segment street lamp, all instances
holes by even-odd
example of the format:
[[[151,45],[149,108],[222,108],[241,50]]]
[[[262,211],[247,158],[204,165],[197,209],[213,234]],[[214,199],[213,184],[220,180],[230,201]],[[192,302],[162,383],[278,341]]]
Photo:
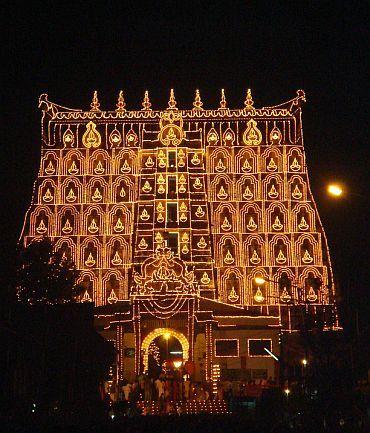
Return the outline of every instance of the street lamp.
[[[308,363],[307,359],[303,358],[305,359],[302,359],[302,364],[305,368],[306,367]]]
[[[329,184],[327,188],[327,192],[332,196],[337,198],[343,195],[343,188],[338,184]]]

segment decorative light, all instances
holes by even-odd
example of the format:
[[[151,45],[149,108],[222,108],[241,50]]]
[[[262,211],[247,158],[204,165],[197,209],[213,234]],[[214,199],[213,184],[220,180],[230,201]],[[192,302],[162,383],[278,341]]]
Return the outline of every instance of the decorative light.
[[[256,277],[255,276],[254,281],[255,281],[257,285],[261,285],[265,284],[266,281],[265,278],[264,278],[260,276]]]

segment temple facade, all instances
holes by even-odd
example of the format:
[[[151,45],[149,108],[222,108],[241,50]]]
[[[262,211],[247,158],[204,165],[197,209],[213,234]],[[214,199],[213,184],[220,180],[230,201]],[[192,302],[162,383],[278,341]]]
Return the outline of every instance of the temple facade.
[[[128,110],[121,91],[114,111],[102,111],[96,91],[89,111],[65,108],[49,101],[47,95],[40,96],[42,149],[40,168],[34,188],[32,202],[26,216],[21,238],[25,245],[42,236],[49,236],[65,257],[72,258],[81,272],[79,282],[84,288],[80,302],[95,302],[96,326],[107,339],[113,341],[117,350],[116,377],[131,379],[134,375],[148,371],[153,363],[177,357],[196,380],[206,380],[275,377],[280,348],[279,337],[282,332],[295,333],[307,318],[325,329],[335,329],[338,325],[335,311],[333,278],[326,238],[309,185],[302,135],[301,104],[305,99],[304,91],[298,91],[296,97],[277,106],[256,108],[249,89],[242,109],[229,109],[223,90],[218,109],[205,109],[198,90],[191,109],[179,109],[172,89],[167,109],[154,111],[146,91],[141,110]],[[163,349],[162,339],[167,340],[167,348]],[[161,349],[168,351],[159,360]]]

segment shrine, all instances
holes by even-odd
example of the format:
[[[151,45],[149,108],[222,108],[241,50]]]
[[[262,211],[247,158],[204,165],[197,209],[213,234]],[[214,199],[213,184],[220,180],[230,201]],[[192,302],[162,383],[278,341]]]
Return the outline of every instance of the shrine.
[[[206,110],[197,89],[192,109],[180,109],[172,89],[165,110],[154,110],[147,91],[140,110],[128,110],[122,90],[114,110],[102,110],[98,95],[94,92],[90,110],[70,109],[51,102],[46,94],[40,95],[42,152],[39,172],[21,236],[25,245],[42,236],[49,236],[58,250],[73,260],[80,271],[79,283],[84,287],[80,302],[94,302],[96,327],[103,336],[114,343],[117,353],[114,375],[117,380],[147,373],[154,376],[168,362],[180,367],[196,381],[239,380],[277,378],[281,333],[296,333],[301,327],[302,311],[329,331],[338,328],[332,270],[326,238],[310,188],[303,142],[301,113],[305,95],[301,89],[293,99],[278,105],[256,108],[251,91],[247,91],[243,106],[235,109],[229,108],[223,89],[219,107]]]

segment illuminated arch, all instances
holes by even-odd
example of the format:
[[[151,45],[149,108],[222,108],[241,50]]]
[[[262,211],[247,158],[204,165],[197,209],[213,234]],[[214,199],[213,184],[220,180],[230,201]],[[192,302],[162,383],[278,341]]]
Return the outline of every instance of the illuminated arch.
[[[187,339],[184,334],[180,332],[170,328],[157,328],[149,333],[144,339],[141,345],[142,354],[143,358],[143,370],[145,373],[148,369],[149,361],[149,354],[148,352],[149,346],[153,340],[160,336],[167,334],[170,334],[170,336],[175,337],[180,343],[182,347],[183,353],[183,360],[184,362],[188,361],[189,357],[189,343]]]
[[[247,236],[246,240],[243,243],[243,250],[244,254],[242,256],[242,266],[264,266],[266,259],[266,243],[262,236],[257,234],[252,234]],[[257,249],[258,256],[252,262],[253,252]],[[256,248],[256,245],[259,247],[260,248]]]
[[[288,236],[284,234],[277,234],[273,236],[269,242],[269,262],[275,265],[275,266],[279,266],[279,262],[275,260],[277,260],[275,249],[279,243],[283,244],[284,245],[286,250],[285,252],[286,260],[283,264],[287,266],[291,265],[291,244],[290,240]]]
[[[71,202],[75,204],[78,203],[84,203],[84,198],[82,193],[83,189],[83,187],[79,179],[75,177],[67,177],[63,182],[61,186],[61,189],[62,203],[68,203],[69,201],[67,197],[72,187],[72,184],[75,189],[77,190],[73,192],[75,193],[76,197],[76,198]]]
[[[103,304],[107,304],[108,302],[108,298],[110,294],[108,291],[108,285],[110,280],[112,276],[116,277],[119,286],[117,292],[115,292],[116,295],[120,300],[122,296],[121,294],[125,280],[122,274],[117,270],[110,270],[105,273],[105,274],[102,279],[102,289],[103,293],[102,294],[102,298]]]
[[[217,243],[217,250],[216,259],[218,266],[222,267],[228,264],[232,264],[234,266],[240,266],[240,247],[238,238],[232,234],[223,234],[219,239]],[[234,260],[232,263],[227,263],[225,260],[226,255],[228,252],[231,254]]]
[[[98,230],[95,234],[104,234],[105,232],[105,214],[103,208],[98,205],[89,205],[85,210],[83,213],[83,225],[81,228],[83,233],[87,235],[91,235],[88,229],[91,222],[91,220],[93,212],[96,212],[98,219],[96,222],[98,226]]]
[[[253,175],[243,174],[245,175],[238,176],[238,180],[236,183],[236,201],[250,201],[259,200],[260,198],[259,183],[257,178]],[[247,185],[253,195],[253,197],[244,196]]]
[[[304,242],[308,241],[312,250],[311,252],[309,251],[312,256],[313,260],[311,264],[317,264],[322,263],[321,251],[319,247],[319,241],[315,239],[315,238],[310,232],[305,234],[299,235],[295,243],[295,256],[297,261],[296,265],[301,266],[307,266],[307,263],[302,263],[302,253],[301,248]]]
[[[237,210],[235,208],[231,203],[220,203],[214,211],[215,225],[215,233],[220,233],[225,231],[221,227],[223,223],[225,216],[227,217],[232,228],[231,229],[232,232],[238,232],[238,220],[236,217]]]
[[[69,213],[73,216],[72,233],[76,234],[80,234],[80,214],[77,210],[76,208],[71,205],[66,205],[61,207],[60,207],[57,213],[57,223],[56,225],[57,229],[57,233],[61,235],[62,236],[64,236],[64,233],[62,231],[63,225],[65,222],[67,212],[68,213]]]
[[[79,163],[79,168],[77,165],[78,173],[73,173],[75,174],[80,174],[85,173],[85,159],[80,151],[76,150],[70,150],[64,155],[63,160],[64,160],[63,167],[63,175],[68,175],[73,174],[68,171],[72,163],[72,161],[76,161],[76,159]]]
[[[126,172],[127,171],[121,171],[122,165],[125,161],[127,161],[131,169],[130,173],[135,174],[137,173],[137,169],[138,159],[135,153],[135,152],[130,149],[123,149],[119,151],[119,152],[116,156],[113,161],[112,168],[116,174],[122,174]],[[131,159],[131,164],[130,162]]]
[[[316,230],[315,217],[315,213],[311,206],[307,203],[298,203],[292,210],[292,223],[293,227],[292,228],[294,232],[298,232],[302,230],[298,227],[301,222],[301,218],[299,216],[302,212],[303,211],[306,215],[305,219],[308,226],[307,230],[311,232],[315,232]]]
[[[57,153],[53,151],[46,151],[42,158],[42,172],[44,176],[53,175],[58,174],[59,163],[59,159]],[[51,167],[55,170],[52,172],[49,166],[50,161],[51,162],[53,167]]]
[[[287,152],[284,170],[288,172],[304,172],[305,170],[305,163],[304,156],[302,152],[299,148],[295,147],[293,147]],[[297,169],[292,169],[291,167],[293,163],[294,159],[296,159],[300,167],[297,167]]]
[[[102,174],[106,175],[110,174],[110,158],[106,150],[98,149],[100,150],[94,150],[90,156],[88,160],[89,170],[89,174],[94,175]],[[100,162],[104,161],[103,165],[102,163],[103,170],[102,172],[96,171],[96,165]]]
[[[296,201],[298,201],[303,200],[303,201],[307,200],[307,186],[303,178],[299,175],[294,175],[289,179],[288,184],[288,192],[289,200]],[[294,196],[295,192],[295,188],[298,186],[299,190],[301,194],[301,197],[297,196],[296,197]]]
[[[49,236],[53,236],[55,228],[54,225],[54,216],[49,207],[45,205],[41,205],[36,208],[30,215],[30,236],[38,236],[47,234]],[[40,223],[42,219],[47,230],[43,233],[37,231],[37,227]]]
[[[280,172],[283,170],[283,166],[282,157],[280,150],[277,149],[279,148],[270,147],[264,151],[261,156],[262,160],[262,167],[263,171],[268,172]],[[274,170],[269,169],[268,166],[271,160],[272,157],[276,165],[276,169]]]
[[[236,288],[235,286],[234,288],[239,296],[239,300],[232,302],[235,306],[235,304],[244,304],[244,276],[239,268],[234,267],[232,268],[226,268],[220,276],[220,297],[222,302],[227,303],[231,303],[229,299],[228,298],[228,289],[230,292],[231,288],[229,282],[233,274],[238,283]]]
[[[53,204],[58,203],[59,194],[58,191],[57,186],[54,180],[50,179],[45,179],[40,185],[38,189],[38,203],[41,204]],[[46,200],[45,197],[48,190],[50,191],[51,197],[50,199]]]
[[[284,183],[283,182],[282,178],[277,174],[268,174],[262,182],[263,188],[263,199],[271,201],[272,200],[279,200],[281,201],[285,199]],[[274,197],[269,196],[269,192],[271,191],[272,185],[276,184],[275,190],[276,189],[278,193],[278,196]]]
[[[245,233],[249,233],[255,230],[251,230],[247,227],[249,226],[250,218],[253,217],[254,221],[257,226],[256,228],[259,232],[263,231],[263,225],[262,212],[258,204],[254,203],[250,203],[243,206],[240,211],[241,216],[242,232]]]
[[[132,215],[130,210],[123,204],[119,204],[113,206],[110,210],[107,215],[107,231],[111,234],[117,234],[119,233],[128,234],[132,233],[133,228],[132,226],[133,222],[131,217]],[[122,226],[122,230],[118,231],[116,224],[119,217],[121,220]]]
[[[275,203],[271,203],[266,211],[266,221],[268,230],[272,232],[276,231],[273,226],[275,223],[276,216],[280,213],[280,219],[279,217],[280,222],[283,226],[281,230],[284,232],[290,232],[288,213],[288,211],[284,204],[280,202]]]
[[[113,183],[111,187],[111,201],[113,202],[117,202],[116,196],[120,194],[120,189],[124,186],[125,191],[126,195],[124,201],[129,201],[130,202],[135,201],[135,192],[136,190],[134,182],[131,180],[129,176],[125,175],[120,175],[122,176],[117,177]]]
[[[75,264],[77,260],[76,257],[76,246],[74,242],[69,237],[65,237],[63,238],[59,238],[55,244],[54,246],[54,250],[57,251],[61,250],[65,251],[67,247],[68,248],[72,259]]]
[[[109,268],[115,267],[114,262],[112,265],[112,261],[117,250],[123,263],[120,263],[116,266],[123,267],[130,267],[131,261],[131,248],[129,242],[122,236],[112,236],[106,244],[105,265],[108,269]],[[118,250],[116,247],[117,243],[119,245]]]
[[[245,289],[247,304],[250,305],[265,305],[272,302],[268,302],[267,297],[270,296],[270,288],[269,275],[267,271],[263,268],[259,267],[251,270],[247,276],[246,281],[247,281],[246,290]],[[260,289],[265,299],[260,303],[255,302],[254,297],[258,288]],[[265,283],[262,285],[257,285],[255,281],[255,277],[262,277],[265,279]]]
[[[226,200],[228,201],[233,200],[233,183],[231,179],[228,175],[224,174],[218,174],[214,176],[210,183],[211,185],[210,192],[212,202],[213,201],[217,201]],[[221,199],[218,195],[220,192],[222,186],[227,195],[224,199]]]
[[[95,192],[96,189],[98,189],[102,197],[100,201],[98,202],[102,203],[107,202],[107,198],[108,186],[107,182],[102,178],[98,177],[95,176],[90,179],[87,185],[86,192],[86,202],[89,202],[94,203],[93,196]]]
[[[217,165],[220,159],[222,159],[221,160],[225,167],[224,172],[232,172],[233,169],[231,156],[229,152],[226,148],[217,148],[210,153],[209,158],[209,167],[208,172],[211,173],[217,173],[221,171],[217,169]]]
[[[253,149],[244,148],[243,149],[239,151],[236,155],[236,171],[239,173],[256,173],[258,172],[258,168],[257,157]],[[246,160],[247,158],[250,166],[250,169],[243,168]]]

